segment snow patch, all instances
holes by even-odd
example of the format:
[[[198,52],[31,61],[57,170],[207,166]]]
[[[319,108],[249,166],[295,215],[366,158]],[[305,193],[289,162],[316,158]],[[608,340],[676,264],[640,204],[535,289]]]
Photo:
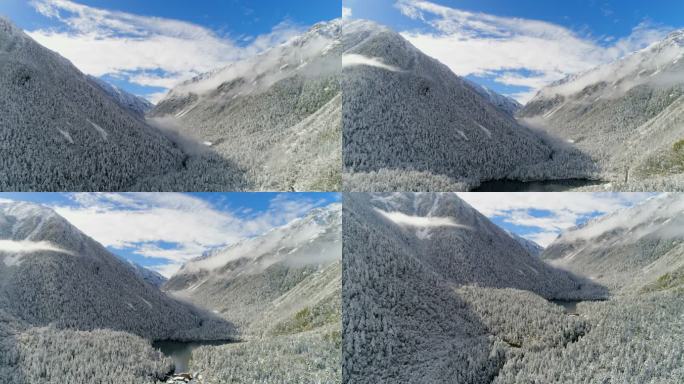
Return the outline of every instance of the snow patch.
[[[66,138],[69,143],[74,144],[74,141],[70,134],[68,132],[61,129],[58,129],[59,132],[62,136]]]
[[[108,133],[102,127],[97,124],[93,122],[88,119],[86,119],[97,131],[105,141],[108,137]]]

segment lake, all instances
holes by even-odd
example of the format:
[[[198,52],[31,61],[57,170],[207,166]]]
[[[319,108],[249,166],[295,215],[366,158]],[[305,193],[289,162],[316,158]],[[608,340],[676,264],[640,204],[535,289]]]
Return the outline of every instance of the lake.
[[[483,182],[480,186],[472,190],[474,192],[560,192],[569,190],[575,188],[604,184],[604,181],[580,179],[549,180],[545,181],[531,181],[527,182],[502,179],[504,180],[495,180]]]
[[[575,314],[577,313],[577,304],[583,302],[583,301],[561,300],[550,300],[553,304],[559,305],[563,307],[566,313],[570,313]]]
[[[152,344],[153,348],[160,350],[165,355],[173,360],[175,367],[175,373],[185,373],[190,371],[189,364],[191,359],[192,351],[197,348],[203,346],[217,346],[232,343],[228,341],[192,341],[188,342],[178,341],[165,340],[161,341],[153,341]]]

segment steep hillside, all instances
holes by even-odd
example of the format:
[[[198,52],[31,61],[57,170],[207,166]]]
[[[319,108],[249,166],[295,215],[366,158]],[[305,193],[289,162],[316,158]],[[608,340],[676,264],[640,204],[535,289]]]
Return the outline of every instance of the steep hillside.
[[[627,185],[649,178],[664,178],[684,172],[684,167],[681,141],[684,137],[684,30],[673,33],[664,40],[625,58],[553,84],[543,89],[520,111],[519,116],[529,124],[545,130],[574,144],[598,162],[605,178]]]
[[[128,264],[137,276],[149,284],[157,288],[161,288],[161,287],[168,279],[160,274],[150,269],[144,267],[128,260]]]
[[[527,239],[516,234],[511,232],[507,232],[510,236],[526,249],[531,255],[539,257],[543,252],[545,248],[535,242]]]
[[[340,48],[339,39],[341,19],[315,25],[306,33],[255,57],[236,63],[186,82],[173,89],[151,112],[150,116],[165,124],[172,124],[184,135],[204,143],[225,159],[246,170],[248,179],[255,185],[255,189],[274,190],[339,190],[341,182],[341,156],[338,151],[341,143]]]
[[[504,112],[511,116],[515,116],[515,114],[524,106],[514,99],[497,93],[494,91],[488,88],[478,84],[476,82],[465,79],[466,82],[470,85],[482,96],[492,104]]]
[[[501,179],[532,180],[583,177],[591,172],[592,164],[578,152],[557,145],[517,123],[511,115],[492,103],[489,95],[453,73],[449,68],[421,52],[397,33],[368,21],[356,20],[344,23],[342,38],[343,54],[343,148],[345,180],[345,190],[376,191],[399,190],[469,190],[483,181]]]
[[[13,191],[34,190],[66,190],[70,191],[117,190],[125,189],[137,180],[182,169],[184,154],[159,131],[148,126],[121,106],[104,91],[65,59],[41,46],[5,19],[0,19],[0,142],[0,189]]]
[[[656,288],[660,287],[664,289],[684,284],[684,196],[677,194],[670,194],[656,197],[634,207],[621,210],[607,216],[596,219],[579,228],[568,231],[562,235],[544,251],[542,258],[558,266],[590,277],[611,288],[618,289],[625,288],[629,290]]]
[[[88,79],[93,82],[104,91],[122,107],[126,109],[139,118],[144,119],[146,113],[151,110],[154,106],[152,103],[145,99],[129,93],[103,80],[93,76],[88,76]]]
[[[233,330],[230,325],[188,305],[173,300],[138,276],[128,264],[110,253],[106,249],[71,225],[50,209],[27,203],[1,203],[0,208],[0,306],[18,318],[34,326],[50,325],[60,328],[69,328],[81,330],[106,329],[126,331],[151,339],[226,338],[233,336]]]
[[[208,308],[238,326],[245,342],[215,347],[206,346],[193,351],[192,369],[200,371],[207,380],[219,382],[271,382],[324,383],[341,381],[340,347],[341,343],[342,285],[341,204],[333,204],[326,207],[313,210],[306,216],[261,235],[213,252],[184,265],[181,270],[168,281],[164,288],[177,296]]]
[[[566,273],[551,268],[529,253],[506,233],[453,194],[373,194],[349,193],[344,195],[343,264],[343,370],[346,383],[388,383],[397,382],[430,383],[462,382],[467,383],[491,383],[508,358],[520,351],[541,350],[571,343],[587,332],[583,320],[561,316],[562,310],[542,298],[565,298],[602,294],[602,290]],[[539,327],[521,326],[533,323]]]
[[[580,282],[567,273],[551,268],[528,252],[527,248],[455,195],[447,193],[363,194],[346,194],[346,202],[366,216],[368,221],[381,228],[388,238],[396,240],[396,246],[403,248],[424,267],[451,283],[460,285],[471,284],[501,288],[508,287],[532,291],[547,298],[558,298],[568,295],[579,288]],[[344,248],[356,252],[365,252],[366,242],[353,241]]]
[[[340,287],[341,233],[341,208],[338,203],[327,207],[314,210],[306,216],[254,238],[250,238],[187,263],[165,284],[164,289],[178,296],[210,309],[243,328],[244,332],[276,331],[278,327],[288,327],[278,322],[287,320],[301,310],[334,312],[335,306],[339,304]]]

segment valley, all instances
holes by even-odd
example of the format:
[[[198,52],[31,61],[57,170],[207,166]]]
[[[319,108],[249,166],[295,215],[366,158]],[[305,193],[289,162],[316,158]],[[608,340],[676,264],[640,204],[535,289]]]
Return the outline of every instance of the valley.
[[[578,190],[585,191],[682,191],[682,169],[679,152],[684,114],[682,109],[683,31],[677,31],[646,48],[609,63],[544,86],[525,106],[453,73],[450,68],[416,48],[401,34],[371,21],[356,19],[347,22],[342,28],[343,62],[342,88],[346,97],[343,107],[344,141],[344,191],[465,191],[552,192]]]
[[[684,260],[679,245],[682,234],[677,225],[682,215],[682,197],[676,194],[653,197],[640,204],[594,220],[577,229],[567,231],[537,255],[453,194],[419,193],[369,194],[347,193],[344,202],[345,225],[343,291],[344,311],[344,376],[347,383],[386,383],[395,382],[438,383],[462,382],[473,383],[576,383],[613,381],[641,383],[675,383],[684,378],[683,287],[676,276]]]
[[[152,384],[186,376],[194,379],[193,383],[230,382],[281,382],[291,377],[302,383],[340,382],[341,306],[341,206],[335,204],[315,209],[285,225],[186,263],[179,273],[166,280],[114,255],[49,208],[31,203],[2,201],[0,205],[0,378],[12,384],[119,382]]]
[[[0,191],[249,191],[272,190],[288,191],[307,190],[316,191],[339,190],[341,185],[341,92],[338,82],[340,69],[339,36],[341,20],[319,23],[285,43],[178,84],[156,105],[122,90],[98,78],[86,75],[64,57],[42,46],[4,16],[0,16],[0,87],[2,91],[0,109]]]

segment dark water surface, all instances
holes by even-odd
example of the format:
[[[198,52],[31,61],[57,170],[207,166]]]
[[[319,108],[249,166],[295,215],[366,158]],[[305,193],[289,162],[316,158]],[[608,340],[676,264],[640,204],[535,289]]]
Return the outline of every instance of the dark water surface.
[[[576,314],[577,312],[577,304],[583,302],[583,301],[560,300],[550,300],[553,304],[559,305],[563,307],[566,313],[571,313]]]
[[[531,181],[527,182],[512,180],[505,180],[496,180],[483,182],[479,187],[473,190],[473,192],[560,192],[579,187],[590,186],[604,184],[605,182],[601,181],[581,179],[547,180],[549,181]]]
[[[189,342],[173,341],[163,340],[165,341],[156,341],[152,342],[153,348],[160,350],[164,355],[172,359],[175,365],[175,373],[184,373],[189,372],[189,365],[193,349],[203,346],[217,346],[232,343],[228,341],[193,341]]]

